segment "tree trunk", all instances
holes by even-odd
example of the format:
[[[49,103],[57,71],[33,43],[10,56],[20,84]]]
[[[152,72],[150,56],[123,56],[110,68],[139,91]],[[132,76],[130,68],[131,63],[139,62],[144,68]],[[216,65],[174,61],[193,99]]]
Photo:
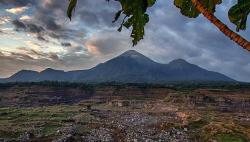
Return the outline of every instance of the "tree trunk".
[[[215,17],[213,13],[209,12],[209,10],[204,6],[203,5],[200,1],[201,0],[192,0],[192,2],[199,12],[201,12],[204,16],[205,17],[218,28],[218,29],[232,40],[245,49],[249,51],[250,51],[250,42],[242,37],[241,36],[230,29],[216,17]]]

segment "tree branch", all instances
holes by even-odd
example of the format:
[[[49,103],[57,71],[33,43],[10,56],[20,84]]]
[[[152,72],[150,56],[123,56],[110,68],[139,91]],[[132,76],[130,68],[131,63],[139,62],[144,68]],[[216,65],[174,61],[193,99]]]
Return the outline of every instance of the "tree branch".
[[[199,12],[201,12],[203,15],[205,17],[212,23],[223,33],[236,43],[241,46],[245,49],[249,51],[250,51],[250,42],[241,36],[230,29],[222,22],[212,13],[204,6],[203,5],[200,1],[201,0],[191,0],[192,2]]]

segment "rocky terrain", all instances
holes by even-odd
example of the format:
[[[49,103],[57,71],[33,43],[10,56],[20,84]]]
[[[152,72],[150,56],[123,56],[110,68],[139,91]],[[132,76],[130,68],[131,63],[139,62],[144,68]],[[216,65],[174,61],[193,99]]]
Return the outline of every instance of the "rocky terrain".
[[[250,112],[249,107],[250,93],[250,89],[249,85],[230,84],[213,86],[209,85],[164,85],[132,84],[103,84],[95,85],[59,83],[31,83],[27,84],[8,84],[0,85],[0,141],[10,142],[15,141],[29,142],[30,141],[55,142],[69,142],[73,141],[94,142],[100,141],[107,142],[179,142],[246,142],[250,141]]]

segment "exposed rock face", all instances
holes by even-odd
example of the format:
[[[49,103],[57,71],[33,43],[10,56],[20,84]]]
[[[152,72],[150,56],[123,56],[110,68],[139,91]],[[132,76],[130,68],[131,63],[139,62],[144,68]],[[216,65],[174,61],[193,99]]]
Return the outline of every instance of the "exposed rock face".
[[[173,104],[184,103],[189,104],[190,106],[194,105],[200,107],[211,106],[222,111],[250,111],[250,102],[249,91],[235,91],[200,89],[196,90],[191,93],[183,94],[179,94],[174,90],[168,88],[160,87],[150,87],[128,86],[124,85],[120,86],[105,85],[101,86],[97,86],[87,87],[89,86],[73,88],[75,87],[53,87],[33,85],[25,86],[20,86],[16,85],[5,89],[0,89],[0,96],[2,97],[0,101],[0,106],[40,106],[44,105],[65,104],[71,104],[79,102],[85,99],[93,99],[104,102],[109,102],[113,106],[133,106],[142,108],[144,104],[140,103],[140,99],[154,98],[163,99],[167,97]],[[128,100],[131,98],[137,98],[137,100],[132,101]],[[1,115],[7,115],[5,114],[0,114]]]
[[[159,87],[155,88],[141,88],[134,86],[108,86],[110,85],[104,86],[87,86],[79,87],[75,88],[75,87],[46,86],[30,85],[24,86],[20,86],[16,85],[5,89],[0,90],[0,97],[3,97],[0,101],[0,106],[40,106],[44,105],[65,104],[71,104],[79,102],[85,99],[96,99],[104,101],[108,101],[111,99],[123,97],[153,97],[158,98],[166,96],[171,90],[167,88],[163,88]]]
[[[237,92],[232,91],[232,92],[220,90],[199,89],[197,89],[193,94],[185,95],[179,95],[179,96],[174,94],[170,95],[172,103],[187,103],[190,105],[194,105],[198,107],[205,107],[209,106],[212,107],[217,110],[224,111],[245,111],[249,112],[250,110],[250,97],[247,91],[246,92],[242,91],[241,92],[235,91]]]

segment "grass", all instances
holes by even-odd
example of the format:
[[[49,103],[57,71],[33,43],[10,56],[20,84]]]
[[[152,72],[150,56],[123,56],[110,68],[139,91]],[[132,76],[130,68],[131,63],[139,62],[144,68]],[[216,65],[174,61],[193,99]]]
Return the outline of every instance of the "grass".
[[[56,124],[46,124],[42,127],[41,134],[44,136],[49,136],[55,134],[56,132],[61,126]]]
[[[246,137],[240,134],[229,134],[225,133],[223,134],[216,135],[218,136],[216,138],[218,142],[247,142],[247,139],[245,138]]]
[[[21,132],[17,132],[19,131],[14,132],[9,130],[0,130],[0,138],[17,138],[23,133]]]
[[[76,134],[79,135],[84,135],[91,132],[91,129],[87,127],[82,125],[78,125],[76,128]]]
[[[82,112],[81,111],[82,107],[77,105],[56,105],[54,106],[39,107],[29,108],[16,108],[12,107],[0,108],[1,115],[0,116],[0,138],[17,138],[22,134],[26,132],[30,132],[35,134],[39,134],[43,137],[49,136],[49,137],[58,135],[57,134],[57,130],[63,128],[67,128],[70,124],[74,123],[74,119],[73,121],[74,116],[80,115],[80,119],[85,122],[89,120],[90,115],[86,115]]]
[[[188,129],[194,130],[199,129],[208,124],[208,122],[202,119],[201,120],[190,122],[188,126],[190,128]]]

